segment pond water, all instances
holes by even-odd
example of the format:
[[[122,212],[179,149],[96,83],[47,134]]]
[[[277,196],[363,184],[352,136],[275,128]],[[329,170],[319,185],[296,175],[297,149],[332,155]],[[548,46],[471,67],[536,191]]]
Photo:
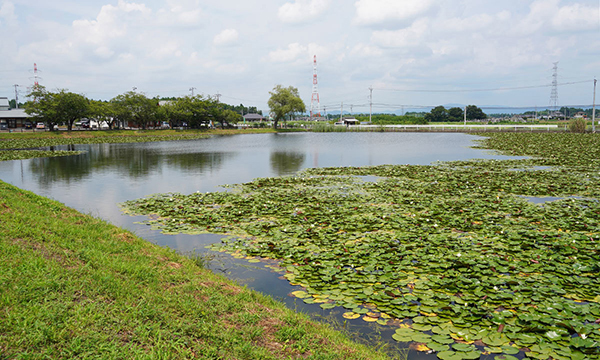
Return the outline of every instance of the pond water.
[[[151,242],[183,252],[199,251],[208,252],[204,247],[221,240],[221,235],[165,235],[139,223],[146,218],[128,216],[121,213],[118,203],[158,193],[173,192],[183,193],[221,191],[220,185],[247,182],[255,178],[290,175],[309,167],[364,166],[387,164],[416,164],[427,165],[437,161],[465,160],[474,158],[501,159],[509,158],[481,150],[469,148],[478,137],[459,133],[287,133],[250,135],[218,136],[207,139],[171,142],[119,144],[79,145],[54,148],[84,151],[81,155],[0,162],[0,179],[16,186],[59,201],[82,212],[105,219],[114,224],[128,229]],[[373,343],[388,342],[391,349],[403,346],[390,338],[395,329],[364,323],[361,319],[346,321],[341,317],[342,309],[322,310],[317,304],[309,305],[287,295],[297,289],[261,264],[252,264],[218,253],[210,265],[212,270],[284,302],[290,307],[323,319],[356,334],[360,339]],[[409,358],[428,359],[438,357],[411,352]]]

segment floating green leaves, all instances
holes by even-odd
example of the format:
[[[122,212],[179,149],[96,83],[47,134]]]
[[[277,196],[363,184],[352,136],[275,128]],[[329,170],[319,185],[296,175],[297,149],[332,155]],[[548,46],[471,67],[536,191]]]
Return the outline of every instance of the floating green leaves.
[[[188,195],[166,194],[129,202],[123,205],[128,212],[155,216],[154,224],[166,232],[210,232],[238,235],[215,245],[214,249],[245,256],[278,259],[287,279],[304,287],[310,296],[304,302],[320,303],[322,307],[342,307],[368,321],[386,323],[382,315],[407,321],[411,327],[398,329],[393,336],[396,341],[424,343],[442,359],[476,359],[484,346],[509,359],[523,348],[533,349],[527,354],[537,358],[572,358],[581,353],[590,358],[600,356],[600,201],[600,163],[589,155],[576,157],[579,150],[600,158],[600,137],[575,134],[496,134],[485,143],[504,150],[513,148],[518,155],[532,155],[540,158],[504,161],[467,161],[443,163],[432,166],[378,166],[374,167],[309,169],[294,177],[258,179],[227,192]],[[554,196],[563,199],[538,205],[527,201],[523,196]],[[359,176],[376,176],[377,182],[363,181]]]

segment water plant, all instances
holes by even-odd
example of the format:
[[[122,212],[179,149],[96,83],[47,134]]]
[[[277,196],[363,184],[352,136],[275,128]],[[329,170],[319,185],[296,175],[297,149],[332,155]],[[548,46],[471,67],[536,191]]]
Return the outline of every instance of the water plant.
[[[415,344],[420,351],[436,351],[440,359],[477,359],[483,354],[499,354],[498,358],[511,359],[519,353],[538,359],[578,359],[597,358],[600,353],[600,203],[597,199],[600,194],[600,137],[590,134],[489,134],[479,145],[516,155],[527,155],[528,159],[503,161],[479,160],[441,163],[430,166],[393,165],[366,167],[309,169],[293,177],[265,178],[235,186],[232,191],[202,194],[163,194],[124,203],[127,212],[156,216],[149,223],[167,233],[225,233],[235,235],[212,248],[255,261],[261,258],[277,259],[289,282],[305,288],[292,294],[305,302],[319,304],[323,309],[344,308],[346,318],[397,326],[394,340]],[[540,205],[530,203],[522,196],[555,196],[564,199]],[[377,177],[377,181],[363,181],[363,176]]]

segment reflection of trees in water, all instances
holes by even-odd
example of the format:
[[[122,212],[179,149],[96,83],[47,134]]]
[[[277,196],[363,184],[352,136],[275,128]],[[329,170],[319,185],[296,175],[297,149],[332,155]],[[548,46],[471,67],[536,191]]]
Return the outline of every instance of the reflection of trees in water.
[[[97,144],[76,148],[86,150],[82,154],[71,156],[33,159],[30,164],[31,171],[39,183],[47,185],[58,180],[67,182],[80,180],[90,176],[95,172],[99,173],[106,172],[116,173],[131,180],[137,180],[147,177],[150,173],[163,170],[166,166],[188,172],[196,172],[211,171],[221,168],[224,161],[234,156],[234,153],[164,153],[152,147],[150,143],[122,146],[111,144]],[[70,145],[68,150],[75,150]]]
[[[291,174],[299,171],[304,162],[305,158],[306,157],[304,153],[275,151],[271,153],[270,158],[271,165],[272,169],[278,176]]]

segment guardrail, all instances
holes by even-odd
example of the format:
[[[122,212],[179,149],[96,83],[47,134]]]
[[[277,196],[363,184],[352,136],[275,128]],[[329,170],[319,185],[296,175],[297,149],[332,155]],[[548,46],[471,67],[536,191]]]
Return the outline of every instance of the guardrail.
[[[349,130],[381,131],[381,130],[402,131],[458,131],[462,132],[466,131],[473,132],[500,131],[567,131],[566,125],[564,128],[557,125],[528,125],[524,124],[520,125],[496,125],[492,124],[478,125],[460,125],[455,125],[352,125],[348,126]]]

